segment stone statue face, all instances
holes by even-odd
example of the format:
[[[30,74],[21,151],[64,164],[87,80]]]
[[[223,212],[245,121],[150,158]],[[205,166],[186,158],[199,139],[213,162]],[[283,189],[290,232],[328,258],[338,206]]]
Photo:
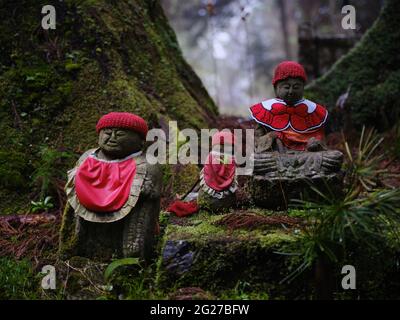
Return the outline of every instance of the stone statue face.
[[[125,157],[133,153],[140,151],[143,147],[144,141],[140,134],[131,130],[120,128],[105,128],[100,131],[98,143],[104,158],[111,159],[120,159]]]
[[[299,100],[303,98],[304,88],[304,83],[302,79],[298,78],[288,78],[286,79],[278,82],[275,87],[275,93],[277,97],[285,101],[288,105],[292,105],[298,101]]]

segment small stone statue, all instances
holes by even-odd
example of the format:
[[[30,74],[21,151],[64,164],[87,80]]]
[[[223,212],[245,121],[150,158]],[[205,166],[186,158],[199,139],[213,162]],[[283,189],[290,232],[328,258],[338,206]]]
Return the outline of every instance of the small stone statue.
[[[315,186],[323,181],[334,179],[338,180],[343,159],[343,155],[340,151],[328,150],[324,142],[324,126],[328,117],[328,111],[322,106],[303,97],[304,87],[306,80],[306,74],[302,65],[292,61],[284,61],[276,67],[272,83],[274,87],[276,98],[270,99],[254,105],[250,108],[251,116],[257,123],[255,133],[255,149],[253,187],[252,191],[255,202],[264,206],[269,206],[276,203],[277,199],[272,199],[274,193],[279,189],[286,206],[289,199],[298,197],[307,186],[304,180],[311,180]]]
[[[237,188],[236,171],[236,166],[234,156],[234,150],[235,138],[233,134],[225,131],[222,131],[215,134],[212,138],[212,149],[207,157],[203,168],[200,173],[200,188],[198,198],[198,202],[201,208],[214,212],[222,211],[222,210],[230,208],[236,204],[236,192]]]
[[[71,255],[79,255],[89,257],[102,257],[107,260],[112,256],[139,257],[145,260],[151,259],[160,208],[160,197],[162,178],[162,173],[157,165],[149,165],[142,151],[148,129],[146,121],[135,114],[124,112],[112,112],[103,116],[97,123],[96,130],[99,136],[99,148],[88,150],[82,155],[73,169],[68,172],[68,181],[65,187],[68,199],[63,218],[60,248],[61,252]]]

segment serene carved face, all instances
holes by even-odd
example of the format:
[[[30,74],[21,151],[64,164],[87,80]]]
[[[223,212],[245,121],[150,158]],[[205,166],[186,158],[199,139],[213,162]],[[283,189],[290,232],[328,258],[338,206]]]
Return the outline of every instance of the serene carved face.
[[[298,78],[288,78],[286,79],[278,82],[275,87],[275,93],[277,97],[284,100],[287,104],[291,105],[295,103],[299,100],[303,98],[304,88],[304,83],[302,79]]]
[[[120,128],[105,128],[100,131],[99,135],[99,139],[98,143],[101,150],[106,156],[107,158],[114,159],[118,159],[123,158],[142,149],[144,141],[140,134],[131,130],[124,129]]]

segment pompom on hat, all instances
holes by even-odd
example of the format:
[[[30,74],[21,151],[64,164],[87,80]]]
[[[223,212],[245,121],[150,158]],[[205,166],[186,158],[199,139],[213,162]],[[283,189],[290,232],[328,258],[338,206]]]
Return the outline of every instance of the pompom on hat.
[[[276,67],[273,78],[272,83],[275,87],[275,84],[279,81],[284,80],[290,77],[297,78],[295,77],[301,78],[305,83],[307,79],[306,73],[304,67],[300,64],[294,61],[283,61]]]
[[[146,137],[148,130],[148,126],[145,120],[139,116],[132,113],[124,112],[111,112],[101,117],[98,122],[96,126],[96,132],[99,133],[101,129],[108,128],[122,128],[131,130],[139,133],[144,137]]]
[[[213,135],[212,140],[212,146],[214,146],[220,144],[220,145],[227,144],[234,145],[236,142],[235,135],[230,132],[224,131],[220,131]]]

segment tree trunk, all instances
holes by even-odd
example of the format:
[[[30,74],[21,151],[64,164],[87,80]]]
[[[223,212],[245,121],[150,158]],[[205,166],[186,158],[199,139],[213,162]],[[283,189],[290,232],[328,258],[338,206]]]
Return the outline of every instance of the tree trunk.
[[[283,40],[283,44],[286,57],[286,60],[291,60],[292,56],[289,38],[289,24],[288,20],[290,19],[288,16],[287,11],[286,13],[287,5],[286,0],[282,0],[277,2],[280,12],[280,17],[282,30]]]
[[[100,116],[111,111],[124,111],[137,113],[149,122],[150,127],[159,127],[159,121],[177,120],[180,128],[190,127],[197,129],[210,126],[218,112],[215,105],[197,76],[183,58],[174,32],[169,25],[158,0],[148,0],[54,1],[56,12],[56,29],[43,30],[41,23],[45,14],[41,14],[42,7],[49,1],[25,0],[17,1],[3,0],[0,7],[0,128],[2,135],[0,142],[0,212],[13,212],[30,202],[27,196],[31,191],[31,176],[37,167],[39,147],[45,145],[79,153],[97,144],[95,125]],[[56,167],[64,170],[73,165],[73,158],[66,165]]]
[[[347,54],[338,61],[326,74],[309,85],[306,91],[306,96],[310,99],[325,105],[332,111],[330,124],[332,129],[338,130],[342,128],[341,122],[343,111],[339,108],[335,109],[336,101],[351,86],[348,99],[344,107],[351,112],[353,126],[360,127],[364,124],[376,127],[383,130],[393,125],[399,120],[400,112],[398,101],[400,94],[400,57],[398,53],[400,40],[400,21],[398,17],[400,13],[400,2],[395,0],[387,0],[385,5],[379,17],[374,24],[365,34],[358,44]]]

